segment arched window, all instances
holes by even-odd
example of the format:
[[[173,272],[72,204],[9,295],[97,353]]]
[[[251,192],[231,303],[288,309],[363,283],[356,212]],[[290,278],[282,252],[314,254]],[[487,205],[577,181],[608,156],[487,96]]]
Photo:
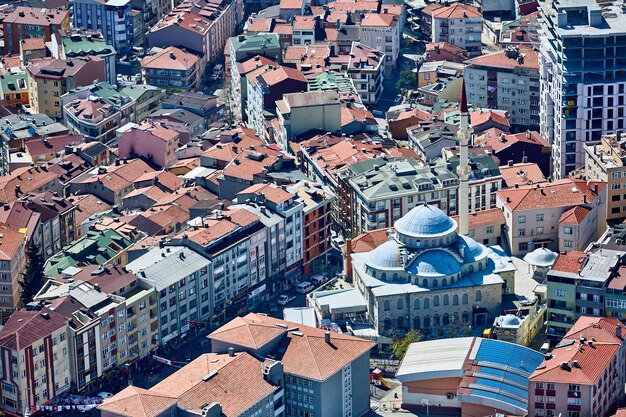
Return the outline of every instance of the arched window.
[[[386,279],[386,273],[382,273],[381,278],[384,282]]]
[[[447,294],[446,293],[443,297],[443,305],[449,305],[449,295]]]
[[[463,293],[462,299],[462,303],[463,305],[467,305],[468,303],[468,295],[466,292],[464,295]]]
[[[403,329],[404,327],[404,318],[403,316],[399,316],[397,320],[397,326],[399,329]]]
[[[455,280],[454,276],[450,278],[450,285],[453,285],[455,282]]]
[[[483,269],[483,264],[481,263],[479,263],[479,271],[482,271]]]
[[[458,305],[459,303],[459,298],[457,294],[456,294],[454,295],[453,296],[453,305]]]
[[[439,306],[440,302],[439,297],[438,295],[435,295],[433,299],[433,304],[435,307]]]
[[[383,326],[385,331],[389,331],[391,327],[391,320],[388,318],[387,317],[384,321],[384,326]]]
[[[403,299],[401,298],[400,297],[397,301],[397,309],[399,310],[403,310]]]
[[[425,279],[423,279],[422,286],[423,288],[427,288],[428,286],[428,281]]]
[[[434,316],[433,324],[435,327],[439,327],[441,324],[440,320],[440,316],[437,314],[435,315]]]
[[[474,271],[474,267],[473,265],[469,265],[469,273],[473,273]]]
[[[389,300],[385,300],[384,303],[384,311],[390,311],[390,302]]]
[[[459,316],[458,312],[454,312],[453,315],[453,323],[458,324],[459,322]]]
[[[447,286],[447,280],[448,279],[444,278],[442,280],[442,285],[443,287]]]
[[[443,246],[443,240],[441,237],[439,240],[439,247]]]
[[[419,310],[420,308],[420,301],[419,299],[415,299],[414,302],[414,310]]]
[[[372,269],[371,272],[372,277],[376,278],[376,270]]]
[[[430,302],[429,298],[425,298],[423,303],[424,305],[424,309],[429,309],[430,307]]]
[[[421,244],[421,242],[418,238],[418,240],[416,240],[415,244],[416,248],[420,248]]]
[[[435,279],[433,281],[433,287],[436,287],[434,288],[438,287],[438,281],[439,280]]]
[[[469,313],[466,311],[465,310],[462,314],[462,322],[464,323],[468,323],[469,321]]]
[[[398,280],[398,275],[399,274],[395,273],[393,275],[393,280],[396,281]]]
[[[481,290],[477,290],[476,292],[476,296],[475,298],[477,302],[482,301],[482,294]]]
[[[421,320],[419,316],[417,316],[414,318],[413,327],[415,329],[417,329],[421,328]]]
[[[445,326],[448,326],[450,323],[450,317],[448,313],[445,313],[443,316],[443,323],[441,323]]]
[[[429,328],[431,325],[430,315],[426,315],[423,320],[423,327],[425,328]]]

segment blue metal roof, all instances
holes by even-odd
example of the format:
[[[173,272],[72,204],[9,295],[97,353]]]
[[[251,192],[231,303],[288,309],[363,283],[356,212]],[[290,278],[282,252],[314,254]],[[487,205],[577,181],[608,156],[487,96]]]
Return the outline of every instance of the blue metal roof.
[[[507,403],[509,403],[522,409],[527,409],[527,404],[524,403],[497,393],[487,391],[479,389],[473,389],[472,392],[473,395],[480,396],[493,399]]]

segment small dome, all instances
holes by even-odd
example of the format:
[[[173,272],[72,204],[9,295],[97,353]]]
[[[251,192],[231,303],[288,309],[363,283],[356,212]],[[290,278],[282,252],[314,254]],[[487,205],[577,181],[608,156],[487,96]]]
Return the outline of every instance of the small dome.
[[[502,317],[501,317],[500,321],[499,326],[510,327],[517,327],[521,324],[521,320],[516,316],[511,314],[508,314]]]
[[[553,265],[558,256],[558,254],[546,248],[538,248],[533,251],[525,255],[523,259],[526,262],[531,265],[539,267],[548,267]]]
[[[378,269],[383,270],[397,268],[403,268],[402,260],[398,243],[394,240],[388,240],[370,252],[365,262],[369,266]]]
[[[463,252],[464,262],[471,262],[478,261],[484,258],[487,254],[486,248],[480,244],[470,237],[462,235],[459,235],[458,243],[459,247],[464,249]]]
[[[432,237],[440,235],[444,235],[456,231],[456,222],[449,217],[441,210],[437,206],[424,204],[415,207],[404,216],[397,220],[394,225],[397,232],[403,235],[414,237]]]
[[[422,277],[427,276],[449,276],[461,272],[461,265],[451,254],[443,250],[432,250],[419,255],[410,265],[408,272]]]

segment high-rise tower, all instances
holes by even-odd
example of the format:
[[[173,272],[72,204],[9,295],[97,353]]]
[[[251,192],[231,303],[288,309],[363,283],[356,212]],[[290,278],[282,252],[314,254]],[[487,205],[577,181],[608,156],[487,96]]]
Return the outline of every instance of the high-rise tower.
[[[468,184],[470,172],[468,149],[470,136],[469,117],[466,93],[465,84],[463,81],[462,88],[460,110],[461,115],[460,120],[460,127],[457,134],[460,150],[460,159],[457,171],[460,180],[459,193],[457,203],[457,208],[459,216],[459,232],[463,235],[467,235],[469,230],[468,220],[469,222],[469,186]]]

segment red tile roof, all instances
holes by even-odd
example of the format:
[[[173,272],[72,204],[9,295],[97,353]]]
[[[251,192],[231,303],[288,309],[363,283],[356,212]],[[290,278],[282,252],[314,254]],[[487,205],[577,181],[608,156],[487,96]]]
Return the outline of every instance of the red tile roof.
[[[591,385],[595,384],[619,352],[626,335],[626,327],[616,318],[588,317],[581,317],[565,336],[561,342],[532,374],[529,379],[530,382],[552,382],[570,384]],[[616,335],[618,326],[621,337]],[[589,343],[590,339],[595,341]]]
[[[501,111],[487,110],[479,110],[470,112],[470,122],[473,127],[477,127],[490,121],[510,128],[510,123],[507,117],[502,113],[505,113]]]
[[[576,206],[564,212],[561,216],[559,220],[559,224],[579,225],[591,211],[589,208],[581,206]]]
[[[0,346],[14,350],[22,350],[27,347],[56,331],[66,326],[66,319],[61,315],[51,310],[45,308],[38,311],[32,311],[22,310],[13,312],[1,330],[0,328]]]
[[[388,240],[388,236],[387,229],[378,229],[363,233],[355,237],[351,241],[351,253],[358,253],[367,252],[371,251],[380,245]],[[343,253],[347,253],[347,242],[342,249]]]
[[[476,138],[477,142],[483,145],[492,147],[494,151],[499,152],[517,143],[526,143],[532,145],[547,147],[551,146],[537,131],[530,131],[513,134],[508,134],[495,127],[484,131]]]
[[[499,168],[502,175],[502,179],[506,187],[514,187],[515,184],[522,185],[528,185],[546,182],[545,178],[537,163],[519,163],[517,164],[500,166]]]
[[[174,46],[170,46],[154,54],[144,57],[141,61],[141,67],[149,69],[162,69],[187,70],[196,66],[200,58],[196,55],[192,53],[184,51]]]
[[[361,27],[384,27],[386,28],[396,26],[398,20],[398,16],[392,14],[378,13],[368,13],[361,21]]]
[[[482,18],[482,14],[478,8],[476,7],[460,3],[456,3],[446,7],[441,7],[436,9],[432,12],[432,16],[436,18],[445,19],[451,19],[474,18]]]
[[[521,68],[539,71],[539,66],[538,51],[530,48],[523,47],[519,47],[519,54],[520,60],[516,57],[511,57],[507,56],[507,51],[500,51],[483,55],[467,60],[465,64],[494,68],[498,69],[502,68],[509,69]]]
[[[325,380],[338,372],[346,365],[369,351],[375,344],[369,341],[344,334],[332,332],[330,344],[325,342],[325,330],[302,325],[254,313],[242,317],[238,317],[215,331],[209,335],[210,339],[232,344],[242,347],[257,350],[269,342],[278,338],[282,339],[277,349],[277,357],[284,365],[284,372],[320,381]],[[287,330],[292,328],[297,328],[297,333]]]
[[[583,268],[588,256],[585,252],[579,251],[571,251],[559,255],[552,267],[552,271],[564,272],[576,274]]]
[[[0,260],[6,261],[10,262],[15,259],[18,251],[24,251],[25,239],[25,235],[17,230],[18,229],[0,223]]]
[[[39,155],[55,154],[65,149],[65,146],[82,143],[84,140],[84,136],[77,134],[67,134],[65,135],[61,135],[44,138],[28,139],[24,144],[29,154],[33,156],[33,160],[37,160]]]
[[[470,228],[486,225],[501,225],[505,224],[504,215],[500,209],[495,208],[493,209],[483,210],[469,214],[468,219]],[[457,230],[458,228],[459,220],[459,216],[451,216],[457,223]]]
[[[597,187],[599,193],[603,190],[606,184],[599,182],[591,182],[587,183],[581,180],[563,179],[554,182],[503,190],[499,190],[497,193],[509,209],[513,211],[531,210],[544,208],[565,207],[571,208],[573,206],[593,203],[597,197],[594,187]]]
[[[165,411],[175,406],[179,399],[169,394],[165,394],[159,393],[133,386],[128,386],[113,397],[105,400],[102,404],[98,405],[98,410],[105,411],[112,414],[127,417],[157,417]]]

